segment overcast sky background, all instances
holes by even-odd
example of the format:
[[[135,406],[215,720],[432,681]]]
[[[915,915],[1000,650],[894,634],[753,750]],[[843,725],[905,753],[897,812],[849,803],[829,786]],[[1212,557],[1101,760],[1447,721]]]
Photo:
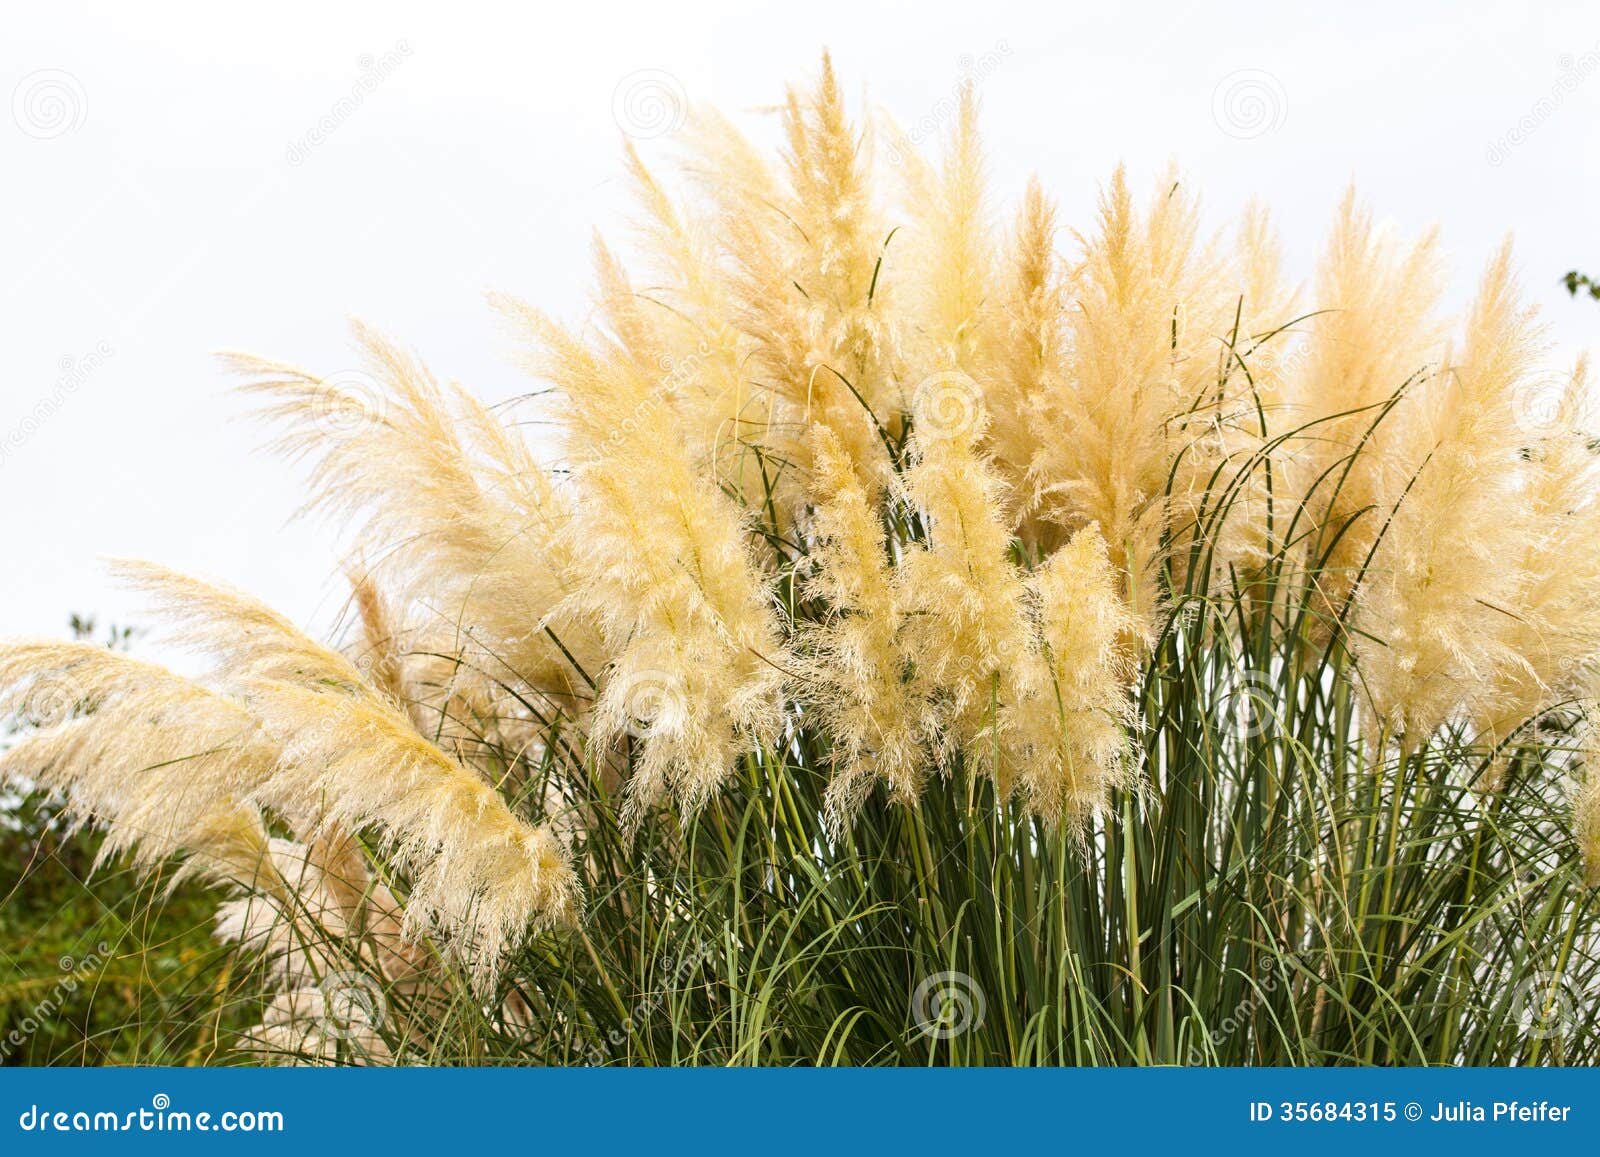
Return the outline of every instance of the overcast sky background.
[[[435,369],[498,401],[528,388],[483,294],[502,289],[572,318],[585,310],[590,228],[618,222],[621,133],[634,131],[647,157],[667,155],[674,101],[714,103],[758,131],[786,81],[810,75],[827,45],[851,93],[882,105],[913,129],[941,108],[964,73],[979,77],[994,182],[1007,199],[1037,170],[1074,227],[1088,224],[1098,184],[1123,160],[1141,188],[1171,158],[1202,191],[1210,224],[1223,224],[1254,195],[1273,206],[1296,276],[1308,271],[1342,189],[1352,176],[1380,213],[1410,232],[1440,223],[1462,300],[1495,243],[1513,229],[1527,286],[1568,354],[1600,338],[1600,303],[1570,300],[1556,282],[1574,264],[1600,273],[1600,6],[1543,3],[1536,18],[1503,3],[1293,5],[878,2],[491,5],[277,3],[263,7],[31,4],[8,10],[0,51],[0,158],[0,574],[0,633],[61,633],[69,611],[130,620],[133,606],[104,580],[100,556],[140,556],[249,587],[309,627],[323,628],[346,597],[330,532],[290,518],[301,499],[297,471],[255,449],[263,439],[210,354],[239,348],[330,373],[353,366],[345,319],[358,316],[417,349]],[[341,118],[333,109],[358,90],[360,106]]]

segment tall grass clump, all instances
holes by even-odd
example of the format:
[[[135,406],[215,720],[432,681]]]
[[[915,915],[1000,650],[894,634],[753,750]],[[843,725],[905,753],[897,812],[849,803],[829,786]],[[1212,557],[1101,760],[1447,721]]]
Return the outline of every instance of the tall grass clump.
[[[1600,789],[1588,769],[1600,686],[1600,467],[1583,367],[1557,374],[1506,247],[1491,257],[1471,308],[1445,316],[1436,239],[1403,240],[1347,195],[1309,288],[1290,287],[1264,210],[1211,237],[1187,186],[1170,173],[1144,198],[1115,172],[1086,231],[1067,235],[1037,183],[1008,217],[990,198],[970,88],[934,161],[893,126],[853,121],[826,60],[818,80],[787,94],[780,156],[769,158],[713,113],[696,116],[670,176],[626,156],[639,207],[627,256],[597,242],[594,311],[576,325],[497,299],[544,390],[534,400],[555,438],[530,445],[525,414],[493,409],[369,330],[362,378],[232,359],[311,481],[310,507],[346,529],[352,592],[346,635],[325,646],[246,594],[139,563],[118,568],[205,669],[195,678],[85,644],[16,641],[0,647],[3,700],[31,731],[2,757],[4,771],[58,790],[78,820],[106,826],[105,854],[208,881],[224,895],[217,927],[241,965],[225,999],[255,1001],[260,1025],[239,1039],[241,1058],[300,1062],[616,1064],[1515,1064],[1598,1060]]]

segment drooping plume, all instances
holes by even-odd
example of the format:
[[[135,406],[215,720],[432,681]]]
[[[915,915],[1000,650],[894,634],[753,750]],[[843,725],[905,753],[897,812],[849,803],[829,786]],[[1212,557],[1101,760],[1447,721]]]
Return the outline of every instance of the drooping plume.
[[[592,697],[592,680],[604,663],[604,648],[590,623],[557,612],[574,590],[573,566],[561,532],[570,516],[565,499],[520,437],[465,389],[438,384],[419,361],[366,329],[357,329],[369,373],[355,380],[330,380],[254,359],[234,358],[235,368],[253,379],[246,390],[267,400],[262,413],[287,427],[276,446],[291,457],[305,457],[313,463],[309,509],[348,526],[348,545],[376,585],[396,614],[393,646],[402,654],[400,675],[411,673],[410,687],[441,728],[453,694],[475,690],[509,703],[506,687],[534,700],[541,713],[574,712],[574,704]]]
[[[514,816],[494,789],[416,732],[402,708],[385,697],[347,658],[310,639],[280,615],[248,596],[141,562],[117,567],[124,580],[153,597],[156,614],[171,626],[172,637],[216,662],[210,679],[240,699],[279,751],[268,775],[252,789],[251,798],[286,818],[297,832],[375,828],[392,863],[411,878],[406,931],[438,936],[469,962],[480,984],[491,984],[502,953],[531,927],[565,921],[575,914],[579,887],[559,842],[546,827],[536,829]]]
[[[192,873],[231,887],[271,886],[266,858],[267,834],[252,798],[278,761],[280,749],[243,705],[155,665],[90,644],[39,641],[0,643],[0,717],[14,715],[26,730],[24,737],[0,756],[0,779],[27,778],[63,793],[78,823],[96,823],[107,829],[100,862],[127,851],[141,867],[152,868],[173,857],[187,857],[173,883]]]

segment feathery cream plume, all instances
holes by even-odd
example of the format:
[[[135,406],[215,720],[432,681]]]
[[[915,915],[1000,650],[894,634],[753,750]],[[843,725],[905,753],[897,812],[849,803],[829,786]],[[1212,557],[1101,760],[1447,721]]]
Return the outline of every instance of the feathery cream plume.
[[[266,835],[259,813],[246,800],[270,774],[279,750],[243,706],[160,667],[91,644],[42,641],[0,642],[0,714],[14,713],[31,732],[0,756],[0,778],[27,778],[63,793],[76,821],[103,823],[107,833],[96,864],[127,851],[146,870],[181,854],[187,857],[170,883],[194,874],[224,885],[250,887],[257,881],[266,853]]]
[[[1252,203],[1239,220],[1230,271],[1238,287],[1218,335],[1224,359],[1215,389],[1176,425],[1193,439],[1178,450],[1180,480],[1174,487],[1176,502],[1170,517],[1179,541],[1173,558],[1181,577],[1189,564],[1185,546],[1202,539],[1219,587],[1226,588],[1236,575],[1248,582],[1281,548],[1295,509],[1283,463],[1300,452],[1300,439],[1294,437],[1292,387],[1305,351],[1292,327],[1296,291],[1283,283],[1281,245],[1265,208]]]
[[[905,296],[907,342],[911,347],[911,381],[920,383],[929,375],[956,370],[979,377],[993,324],[995,263],[984,157],[978,127],[978,105],[974,84],[963,83],[942,166],[936,172],[920,164],[906,164],[905,197],[907,217]],[[909,400],[914,413],[920,403],[915,393]]]
[[[1414,744],[1427,737],[1463,705],[1473,706],[1500,671],[1527,663],[1507,646],[1499,619],[1516,616],[1517,572],[1505,557],[1505,534],[1520,498],[1521,441],[1513,419],[1512,400],[1536,364],[1542,333],[1518,295],[1508,241],[1490,264],[1467,322],[1460,359],[1448,359],[1446,373],[1423,384],[1410,409],[1401,416],[1396,472],[1381,510],[1391,512],[1369,574],[1358,592],[1360,632],[1352,643],[1375,721]]]
[[[311,509],[349,525],[353,549],[370,561],[370,575],[400,614],[397,634],[423,676],[410,683],[438,714],[457,684],[475,681],[479,693],[493,698],[501,685],[529,689],[561,710],[590,697],[590,680],[604,663],[604,646],[587,622],[550,617],[572,592],[572,565],[560,532],[570,513],[522,438],[459,386],[441,387],[419,362],[369,330],[357,327],[360,343],[380,392],[370,398],[346,385],[254,359],[233,358],[235,369],[254,378],[245,390],[268,399],[262,413],[288,426],[275,445],[286,454],[313,460]],[[431,686],[441,676],[447,687]]]
[[[736,758],[776,739],[782,723],[781,691],[788,669],[787,650],[766,581],[747,538],[744,511],[719,490],[705,468],[693,460],[669,410],[654,424],[635,423],[630,416],[652,403],[656,388],[643,366],[614,336],[586,345],[530,310],[517,309],[538,344],[543,373],[559,387],[576,492],[574,515],[566,532],[580,580],[569,607],[597,622],[607,637],[624,641],[613,654],[594,712],[591,742],[600,751],[627,733],[642,741],[629,789],[630,822],[669,791],[690,812],[704,803],[729,774]]]
[[[1053,822],[1081,826],[1104,804],[1111,787],[1127,783],[1133,773],[1128,761],[1129,735],[1134,719],[1132,702],[1133,664],[1123,641],[1135,624],[1119,592],[1119,579],[1097,525],[1083,527],[1027,581],[1037,616],[1037,645],[1015,668],[1022,689],[1004,721],[1008,744],[1018,752],[1020,786],[1032,811]]]
[[[1600,583],[1600,457],[1595,454],[1591,388],[1585,362],[1580,360],[1565,383],[1548,428],[1531,438],[1515,515],[1505,511],[1507,539],[1513,530],[1522,547],[1512,570],[1515,584],[1505,607],[1486,624],[1514,660],[1498,663],[1489,686],[1474,704],[1479,737],[1495,749],[1553,704],[1579,699],[1600,669],[1600,617],[1596,597]],[[1540,401],[1536,395],[1550,383],[1523,380],[1518,387],[1523,403]],[[1503,750],[1491,766],[1491,779],[1497,778],[1506,761]]]
[[[1003,483],[975,446],[986,418],[980,408],[972,423],[946,427],[933,417],[917,422],[913,436],[915,462],[904,476],[905,500],[926,517],[930,543],[908,547],[899,575],[898,596],[904,606],[906,649],[915,659],[913,693],[936,704],[940,745],[945,753],[960,753],[970,766],[991,772],[1006,792],[1014,785],[1001,757],[999,720],[1011,696],[1010,670],[1026,655],[1029,641],[1023,572],[1011,558],[1012,540],[1003,511]]]
[[[747,388],[741,391],[751,416],[740,424],[739,437],[758,443],[777,463],[792,463],[797,471],[778,486],[778,505],[786,511],[804,501],[795,481],[809,466],[809,429],[818,422],[835,431],[864,475],[882,482],[888,469],[882,431],[896,432],[903,407],[898,380],[898,338],[892,323],[890,279],[883,275],[891,230],[872,194],[873,143],[870,133],[852,123],[832,63],[825,55],[817,82],[807,89],[790,88],[781,111],[784,142],[781,168],[775,170],[725,120],[703,116],[693,133],[690,173],[713,206],[726,270],[721,282],[732,320],[748,344]]]
[[[417,733],[401,709],[364,680],[350,660],[305,636],[288,621],[249,596],[144,563],[122,563],[116,570],[126,581],[154,598],[156,611],[174,627],[174,638],[215,658],[214,679],[239,694],[281,751],[267,778],[256,787],[252,797],[286,817],[297,831],[377,829],[389,861],[412,878],[404,928],[408,935],[433,934],[460,952],[480,986],[491,987],[500,957],[531,927],[570,920],[578,902],[578,884],[559,842],[547,828],[534,829],[513,815],[495,790]]]
[[[1191,448],[1217,420],[1216,385],[1222,317],[1232,318],[1213,286],[1218,280],[1213,251],[1197,248],[1197,208],[1170,173],[1145,213],[1137,210],[1123,170],[1119,168],[1101,198],[1098,229],[1092,238],[1080,238],[1085,253],[1072,278],[1071,357],[1068,372],[1038,399],[1038,419],[1047,432],[1032,464],[1033,498],[1043,517],[1071,531],[1093,522],[1099,524],[1143,631],[1160,618],[1158,568],[1171,513],[1163,498],[1178,454]]]
[[[1066,334],[1067,282],[1055,250],[1056,210],[1035,177],[1029,183],[1005,252],[999,309],[993,325],[987,365],[979,374],[992,420],[988,433],[995,466],[1012,493],[1025,498],[1029,468],[1043,448],[1042,430],[1034,421],[1036,409],[1050,392],[1060,389],[1068,355]],[[1054,544],[1046,525],[1029,516],[1029,510],[1016,511],[1025,541],[1036,546]]]
[[[1439,368],[1446,328],[1436,315],[1442,282],[1437,231],[1428,232],[1404,249],[1390,230],[1377,227],[1351,187],[1341,203],[1316,276],[1316,311],[1310,323],[1304,370],[1293,379],[1291,395],[1295,424],[1311,427],[1291,458],[1298,468],[1292,486],[1305,506],[1296,535],[1309,533],[1307,548],[1324,599],[1319,634],[1332,632],[1396,498],[1409,480],[1399,420],[1411,405],[1403,395],[1416,392]],[[1385,418],[1385,405],[1402,395],[1395,420]]]
[[[834,830],[845,828],[876,781],[885,782],[896,802],[911,803],[919,796],[927,770],[928,749],[934,730],[929,701],[906,679],[913,660],[902,648],[903,613],[879,510],[869,486],[861,480],[843,443],[831,429],[820,424],[813,431],[811,497],[815,504],[813,570],[805,585],[806,596],[822,601],[827,615],[800,635],[803,654],[795,693],[805,698],[833,745],[833,775],[826,799]]]

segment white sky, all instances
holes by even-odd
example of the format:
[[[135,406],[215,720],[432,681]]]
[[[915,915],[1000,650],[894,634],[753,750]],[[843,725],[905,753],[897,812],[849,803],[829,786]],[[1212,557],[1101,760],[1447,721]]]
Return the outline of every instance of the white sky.
[[[617,222],[620,131],[613,101],[625,80],[739,113],[777,100],[784,82],[810,75],[825,44],[849,86],[915,127],[978,62],[993,173],[1004,196],[1038,170],[1072,225],[1087,225],[1098,183],[1122,160],[1142,186],[1169,158],[1178,161],[1219,225],[1255,195],[1274,207],[1296,274],[1307,271],[1343,185],[1353,176],[1378,210],[1408,230],[1441,223],[1462,297],[1503,232],[1514,229],[1526,281],[1566,351],[1595,342],[1600,303],[1570,300],[1556,279],[1574,264],[1600,274],[1600,5],[1546,3],[1536,18],[1502,2],[1300,5],[875,2],[494,5],[279,3],[244,10],[231,6],[24,4],[7,11],[0,58],[0,198],[0,633],[58,633],[72,610],[128,619],[131,605],[105,583],[98,557],[142,556],[247,586],[307,625],[322,625],[345,597],[330,533],[289,519],[301,498],[295,471],[269,456],[209,354],[239,348],[330,373],[351,366],[345,318],[358,316],[418,349],[437,371],[498,400],[527,388],[482,293],[503,289],[571,317],[585,305],[590,227]],[[294,166],[287,156],[385,54],[408,49],[386,77]],[[1267,100],[1266,120],[1228,122],[1227,85]]]

